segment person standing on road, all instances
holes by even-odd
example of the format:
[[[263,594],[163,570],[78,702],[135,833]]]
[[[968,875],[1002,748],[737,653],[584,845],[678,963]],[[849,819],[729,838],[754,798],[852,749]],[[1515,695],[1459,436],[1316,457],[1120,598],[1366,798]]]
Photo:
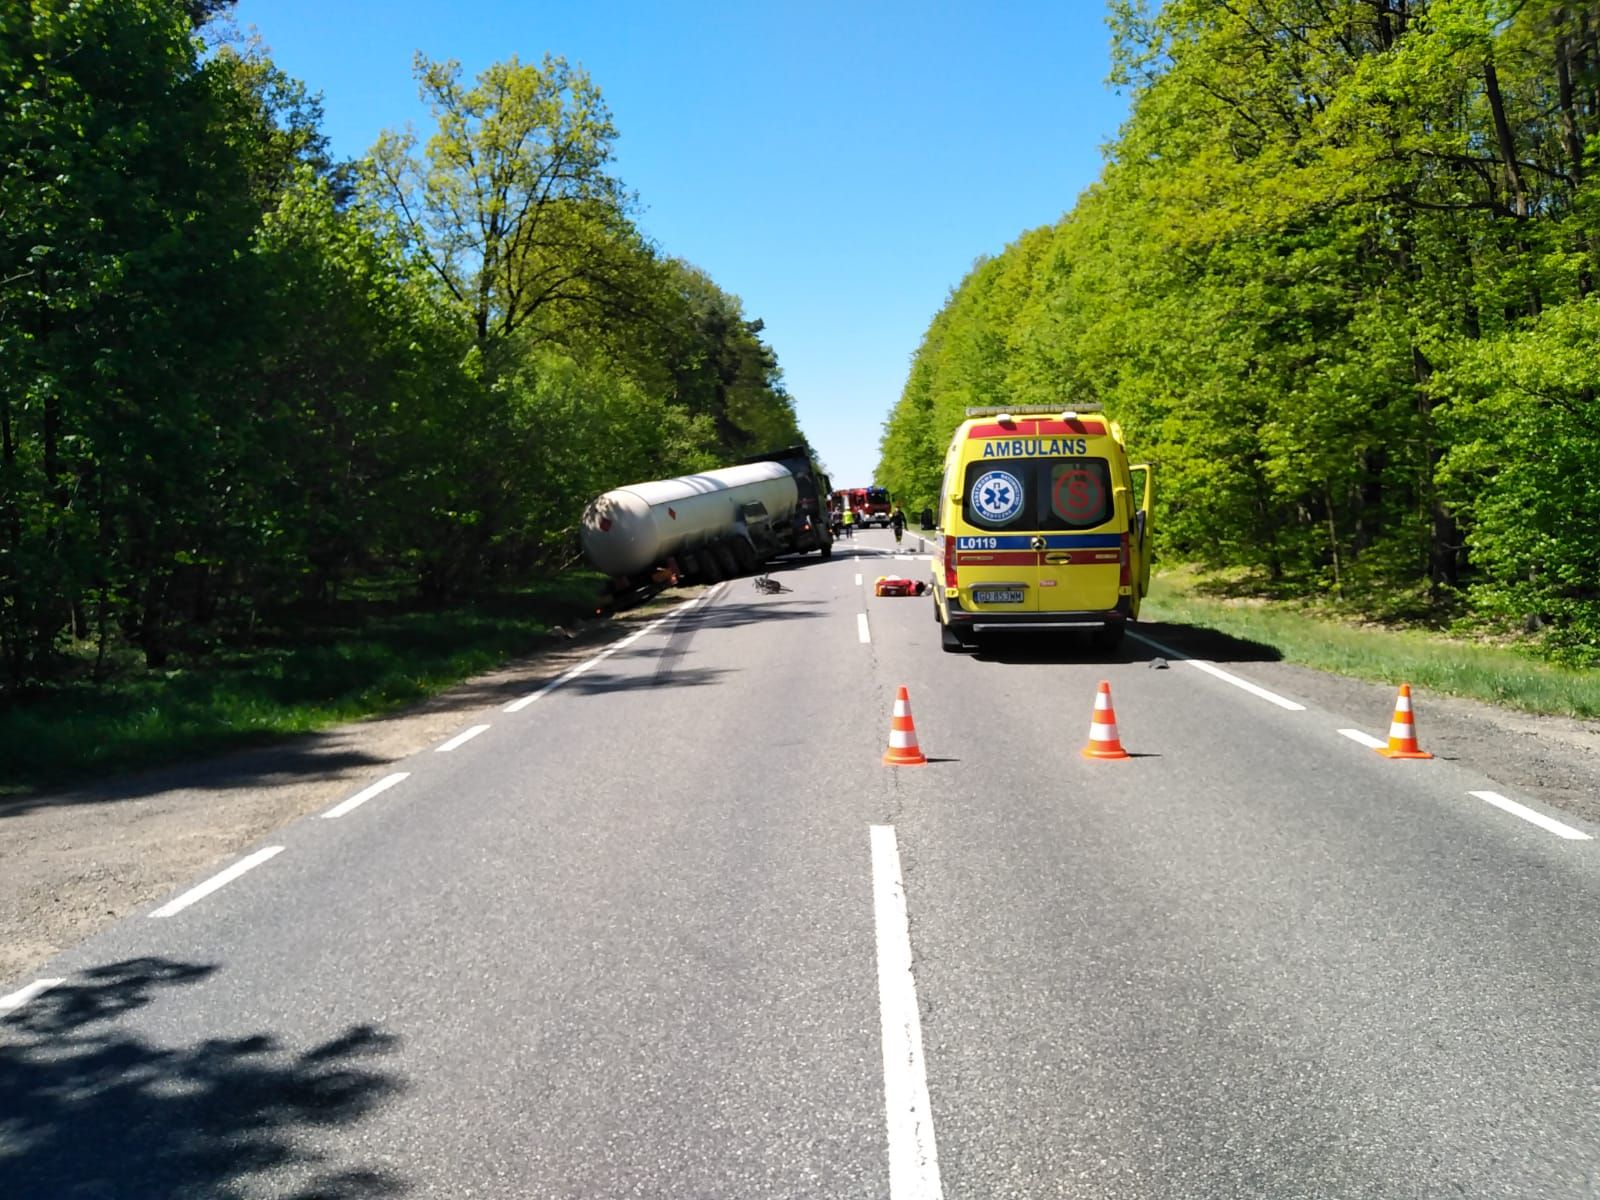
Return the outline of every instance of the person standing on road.
[[[851,507],[847,506],[843,509],[842,520],[845,537],[853,539],[853,532],[855,521],[855,516],[854,511]]]
[[[893,530],[895,543],[897,547],[901,545],[906,522],[906,518],[902,509],[897,504],[893,509],[890,519],[890,524]]]

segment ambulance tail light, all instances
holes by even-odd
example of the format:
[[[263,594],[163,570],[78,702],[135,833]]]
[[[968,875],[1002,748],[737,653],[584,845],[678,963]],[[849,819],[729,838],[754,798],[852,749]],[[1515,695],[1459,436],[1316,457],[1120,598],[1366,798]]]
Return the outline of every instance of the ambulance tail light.
[[[945,586],[949,588],[958,588],[958,579],[955,562],[955,540],[947,535],[943,540],[943,562]]]
[[[1119,586],[1126,587],[1131,586],[1131,562],[1130,539],[1128,532],[1124,532],[1120,535],[1119,550]]]

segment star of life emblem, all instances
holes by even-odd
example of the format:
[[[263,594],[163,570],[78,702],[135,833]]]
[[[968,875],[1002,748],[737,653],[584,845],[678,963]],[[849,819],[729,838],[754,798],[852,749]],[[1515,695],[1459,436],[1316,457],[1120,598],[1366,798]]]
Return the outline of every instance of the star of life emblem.
[[[988,524],[1005,524],[1019,513],[1023,504],[1023,492],[1021,481],[1013,474],[999,469],[985,473],[976,480],[971,489],[970,502],[975,513]]]

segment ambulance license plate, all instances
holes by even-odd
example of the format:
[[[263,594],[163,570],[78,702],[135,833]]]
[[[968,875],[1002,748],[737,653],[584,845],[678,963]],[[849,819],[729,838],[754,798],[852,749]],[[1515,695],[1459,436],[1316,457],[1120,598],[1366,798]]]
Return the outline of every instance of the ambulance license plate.
[[[973,601],[979,604],[1021,604],[1023,600],[1023,592],[1019,589],[974,589],[972,593]]]

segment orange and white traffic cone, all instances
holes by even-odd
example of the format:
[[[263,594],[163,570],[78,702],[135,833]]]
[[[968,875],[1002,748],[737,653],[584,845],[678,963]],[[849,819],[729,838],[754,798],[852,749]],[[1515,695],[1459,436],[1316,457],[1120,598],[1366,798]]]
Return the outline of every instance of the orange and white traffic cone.
[[[1433,755],[1420,749],[1416,736],[1409,684],[1403,684],[1399,688],[1387,747],[1377,747],[1376,752],[1388,758],[1413,759],[1431,759]]]
[[[1100,681],[1097,693],[1088,743],[1080,753],[1086,758],[1115,760],[1131,758],[1120,742],[1108,681]]]
[[[900,686],[894,703],[888,747],[882,759],[885,764],[898,766],[923,765],[927,762],[918,745],[906,687]]]

